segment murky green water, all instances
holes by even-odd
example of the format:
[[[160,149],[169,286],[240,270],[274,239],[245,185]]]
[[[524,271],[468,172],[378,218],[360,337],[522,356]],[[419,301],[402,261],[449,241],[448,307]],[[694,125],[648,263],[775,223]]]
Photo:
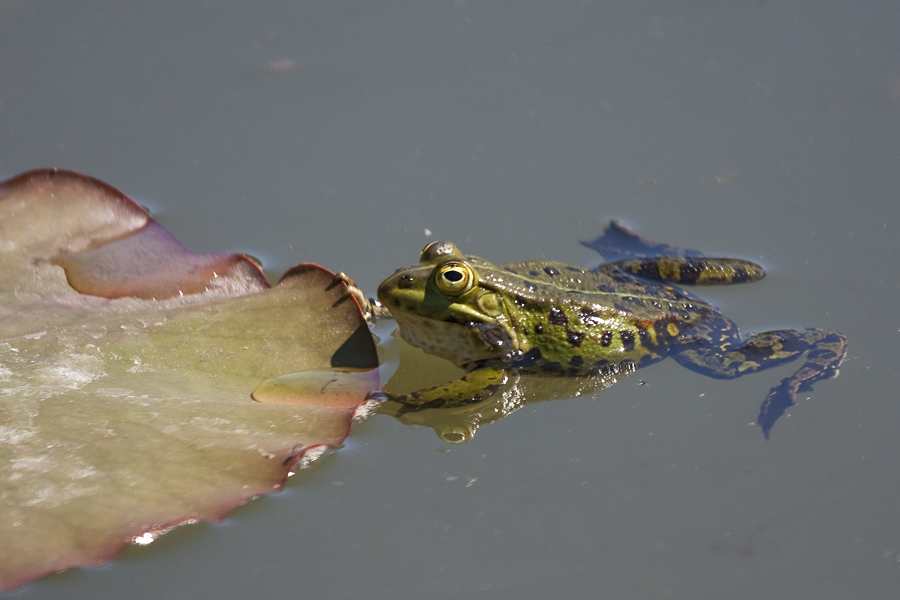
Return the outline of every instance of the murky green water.
[[[748,331],[813,326],[837,328],[850,337],[850,352],[838,380],[823,382],[776,426],[769,443],[751,423],[769,387],[791,369],[725,382],[706,379],[668,361],[652,366],[594,397],[536,404],[481,430],[467,445],[447,446],[433,432],[377,416],[358,427],[343,448],[296,478],[285,492],[246,504],[222,524],[184,527],[103,567],[50,576],[16,594],[22,599],[169,599],[270,597],[379,598],[896,598],[900,589],[900,400],[897,396],[900,148],[900,5],[890,1],[751,2],[399,3],[367,7],[353,2],[149,3],[0,1],[0,176],[48,165],[70,168],[101,178],[146,204],[193,251],[250,251],[276,272],[306,260],[349,273],[369,292],[395,268],[413,262],[427,240],[450,238],[465,251],[499,262],[548,258],[590,265],[598,259],[576,241],[595,237],[609,218],[619,218],[654,240],[758,260],[771,275],[754,285],[702,293]]]

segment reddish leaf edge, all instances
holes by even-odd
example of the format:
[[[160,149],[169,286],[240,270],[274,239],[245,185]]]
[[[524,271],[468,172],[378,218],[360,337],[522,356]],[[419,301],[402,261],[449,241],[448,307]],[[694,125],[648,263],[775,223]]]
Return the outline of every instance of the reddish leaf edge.
[[[118,189],[100,180],[74,171],[57,168],[41,168],[22,173],[0,183],[0,200],[33,187],[51,195],[54,186],[77,183],[97,192],[104,202],[123,208],[144,221],[143,225],[116,238],[95,240],[86,248],[75,251],[62,250],[47,260],[63,268],[70,286],[82,294],[108,298],[135,297],[147,300],[159,300],[207,292],[211,288],[239,282],[248,291],[256,291],[273,287],[259,265],[247,255],[222,253],[205,255],[190,252],[143,207]],[[56,201],[66,202],[63,197]]]

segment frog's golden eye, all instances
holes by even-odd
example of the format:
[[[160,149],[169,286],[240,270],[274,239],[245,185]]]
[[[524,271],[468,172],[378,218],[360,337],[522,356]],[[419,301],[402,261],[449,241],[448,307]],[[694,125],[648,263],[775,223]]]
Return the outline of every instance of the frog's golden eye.
[[[438,267],[435,279],[437,285],[441,292],[452,295],[460,295],[470,290],[475,284],[476,277],[474,272],[468,264],[462,262],[450,261]]]

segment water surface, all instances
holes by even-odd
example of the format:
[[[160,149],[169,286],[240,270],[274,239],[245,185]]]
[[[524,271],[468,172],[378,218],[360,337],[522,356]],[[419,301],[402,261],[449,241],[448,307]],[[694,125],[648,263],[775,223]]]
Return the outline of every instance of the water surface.
[[[482,430],[467,444],[448,447],[431,432],[377,416],[359,426],[341,449],[292,482],[284,493],[246,504],[221,524],[184,527],[103,567],[50,576],[16,594],[22,599],[173,599],[297,596],[336,598],[791,598],[795,599],[896,598],[900,587],[900,500],[897,378],[900,149],[900,7],[892,1],[723,2],[423,3],[136,3],[0,0],[0,176],[44,166],[67,167],[104,179],[144,203],[193,251],[250,251],[275,272],[307,260],[351,274],[369,293],[397,267],[413,262],[427,241],[450,238],[464,251],[500,262],[545,258],[592,265],[599,259],[576,240],[594,238],[609,218],[619,218],[651,239],[759,261],[770,275],[754,285],[703,292],[748,332],[811,326],[836,328],[850,338],[850,352],[838,379],[821,383],[776,425],[769,443],[752,423],[768,388],[792,368],[725,382],[707,379],[666,360],[593,397],[536,404]],[[384,339],[389,356],[398,343]]]

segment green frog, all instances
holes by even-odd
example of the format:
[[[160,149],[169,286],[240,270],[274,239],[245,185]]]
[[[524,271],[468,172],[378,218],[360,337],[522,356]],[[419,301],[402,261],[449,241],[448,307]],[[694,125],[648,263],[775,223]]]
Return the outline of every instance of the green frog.
[[[828,329],[781,330],[758,333],[743,340],[735,324],[710,305],[671,284],[727,284],[758,281],[765,273],[759,265],[740,259],[677,256],[633,257],[606,263],[592,270],[559,262],[528,262],[498,265],[474,256],[464,255],[452,242],[440,241],[426,245],[418,263],[398,270],[378,287],[378,300],[397,322],[399,336],[411,345],[451,361],[466,371],[463,378],[407,394],[385,394],[403,405],[401,412],[433,408],[451,408],[480,402],[490,397],[507,381],[510,373],[585,376],[626,373],[669,357],[690,369],[714,378],[728,379],[781,365],[806,354],[806,360],[798,370],[772,388],[762,404],[758,420],[767,439],[776,420],[816,381],[836,376],[846,352],[847,337]]]

